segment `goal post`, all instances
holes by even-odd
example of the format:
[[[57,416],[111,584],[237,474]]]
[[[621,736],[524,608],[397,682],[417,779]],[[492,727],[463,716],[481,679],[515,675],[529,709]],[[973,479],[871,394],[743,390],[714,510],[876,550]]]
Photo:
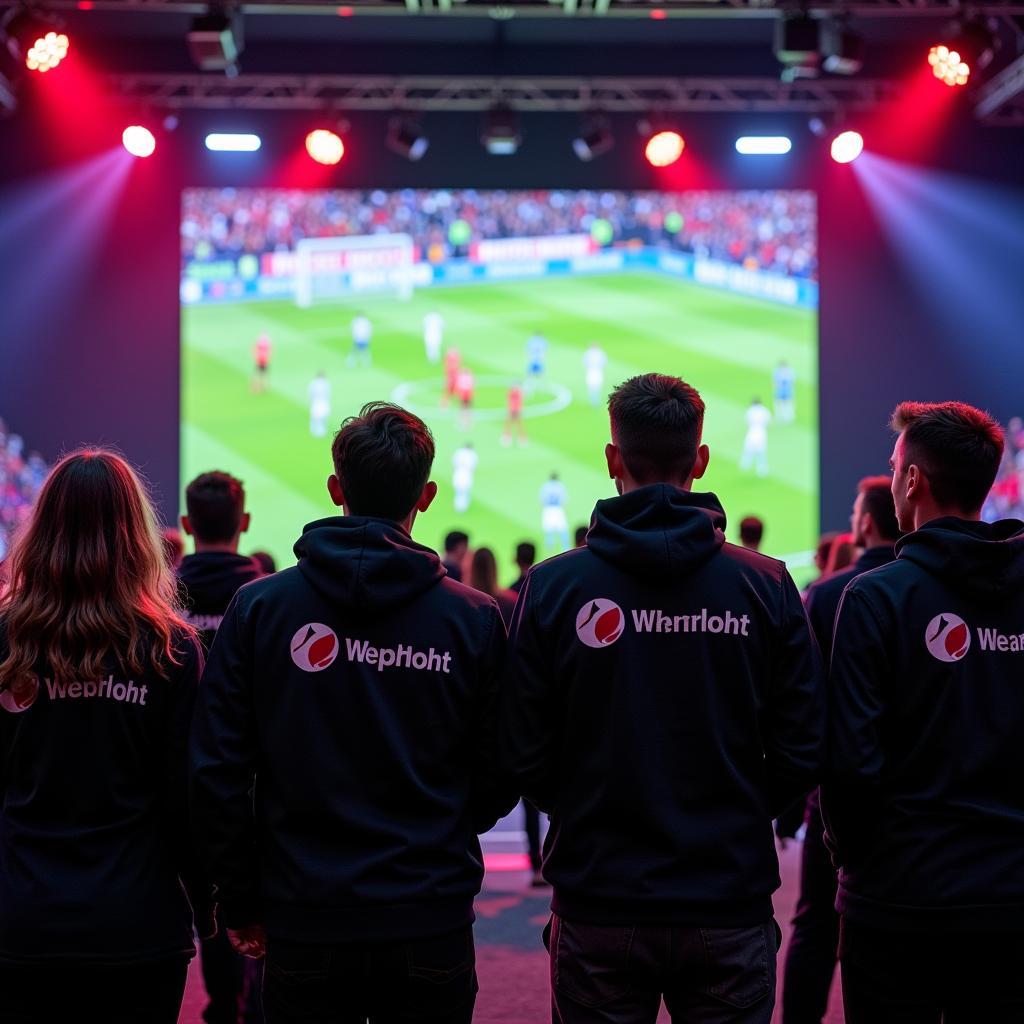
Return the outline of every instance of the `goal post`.
[[[300,307],[307,308],[317,303],[341,299],[356,293],[393,292],[404,298],[411,297],[414,283],[415,247],[412,237],[404,233],[300,239],[295,246],[295,302]]]

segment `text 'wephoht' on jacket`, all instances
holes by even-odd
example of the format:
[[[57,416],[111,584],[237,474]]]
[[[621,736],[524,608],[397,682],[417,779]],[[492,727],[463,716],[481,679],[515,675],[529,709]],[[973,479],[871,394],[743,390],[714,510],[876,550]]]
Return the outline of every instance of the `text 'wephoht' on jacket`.
[[[437,556],[387,520],[349,516],[310,523],[295,547],[298,565],[241,588],[230,606],[212,648],[201,689],[193,733],[193,823],[230,928],[262,922],[270,935],[298,942],[324,943],[420,936],[468,925],[484,871],[477,833],[487,829],[516,802],[499,792],[489,765],[491,713],[505,648],[505,634],[494,600],[448,579]]]
[[[207,886],[200,881],[189,837],[187,806],[188,735],[203,658],[196,639],[179,635],[174,646],[177,664],[167,664],[166,678],[151,668],[129,674],[113,655],[106,660],[102,678],[82,680],[57,679],[41,664],[34,685],[17,695],[9,689],[0,694],[0,963],[119,967],[193,957],[193,920],[203,936],[212,930]],[[0,625],[0,659],[7,655],[6,638]]]
[[[544,871],[554,888],[553,909],[567,919],[596,924],[662,923],[728,927],[760,923],[772,916],[771,893],[780,885],[771,820],[781,809],[816,785],[824,721],[820,663],[798,592],[782,563],[724,542],[725,515],[716,497],[655,485],[597,503],[586,545],[533,568],[520,597],[510,636],[510,663],[502,694],[500,724],[502,757],[524,793],[551,814]]]
[[[838,613],[829,690],[831,705],[828,765],[822,789],[822,809],[840,870],[837,909],[854,921],[893,929],[1020,929],[1024,914],[1024,524],[1014,520],[988,524],[947,517],[930,522],[898,541],[896,561],[859,577],[846,590]]]

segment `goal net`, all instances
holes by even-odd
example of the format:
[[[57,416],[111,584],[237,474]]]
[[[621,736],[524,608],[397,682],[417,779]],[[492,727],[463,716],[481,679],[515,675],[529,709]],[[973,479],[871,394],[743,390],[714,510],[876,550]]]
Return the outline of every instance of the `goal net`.
[[[412,238],[406,234],[374,235],[300,239],[295,247],[295,301],[299,307],[309,307],[317,303],[341,299],[356,293],[379,292],[393,292],[404,298],[411,297],[414,282],[415,250]]]

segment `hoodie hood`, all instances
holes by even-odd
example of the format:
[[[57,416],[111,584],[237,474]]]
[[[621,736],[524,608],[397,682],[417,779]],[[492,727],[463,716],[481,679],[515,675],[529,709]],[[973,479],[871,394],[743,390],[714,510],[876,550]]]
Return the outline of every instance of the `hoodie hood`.
[[[178,576],[186,589],[190,606],[200,613],[216,612],[222,614],[237,590],[243,585],[264,575],[261,567],[252,558],[226,551],[205,551],[185,556],[178,569]]]
[[[405,530],[392,521],[370,517],[347,516],[326,518],[308,524],[294,547],[299,569],[303,576],[320,594],[350,614],[365,614],[402,606],[410,602],[444,578],[446,573],[437,554],[432,550],[414,541]]]
[[[904,537],[896,545],[897,558],[912,561],[943,581],[952,589],[980,602],[998,601],[1011,593],[1024,590],[1024,523],[1012,519],[1002,520],[992,524],[965,520],[953,517],[944,517],[932,521]]]
[[[689,492],[664,484],[654,484],[596,504],[586,546],[601,559],[632,575],[654,580],[672,580],[687,576],[718,552],[725,542],[726,515],[715,494]]]

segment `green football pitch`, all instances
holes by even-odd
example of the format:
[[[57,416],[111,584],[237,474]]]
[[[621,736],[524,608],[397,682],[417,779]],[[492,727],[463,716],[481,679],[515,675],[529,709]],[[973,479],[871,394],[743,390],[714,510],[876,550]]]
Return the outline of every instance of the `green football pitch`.
[[[651,274],[640,273],[447,287],[419,291],[409,300],[378,294],[302,310],[286,300],[182,308],[182,485],[203,470],[222,469],[243,478],[253,521],[242,550],[268,549],[282,566],[293,563],[291,547],[306,522],[335,513],[324,486],[331,470],[330,437],[310,436],[308,386],[316,372],[325,371],[332,385],[333,425],[371,399],[398,399],[429,422],[438,444],[434,473],[440,492],[432,508],[418,519],[413,532],[421,542],[438,548],[448,529],[465,528],[473,546],[489,545],[496,552],[503,584],[514,578],[513,551],[517,541],[533,539],[544,554],[539,489],[554,470],[567,488],[569,528],[588,522],[595,500],[615,493],[605,468],[603,450],[608,437],[606,409],[590,405],[584,379],[583,352],[594,341],[607,352],[606,390],[636,373],[658,371],[681,376],[700,390],[707,406],[705,436],[712,458],[701,488],[717,492],[727,511],[732,541],[743,516],[756,513],[766,521],[765,552],[787,557],[798,580],[817,537],[817,318],[814,310],[789,308]],[[769,476],[740,471],[746,408],[755,395],[771,405],[772,372],[781,358],[789,362],[796,374],[796,421],[769,426]],[[473,423],[465,431],[456,410],[441,408],[442,368],[427,362],[422,337],[423,316],[433,310],[444,316],[444,347],[455,346],[478,379]],[[526,399],[526,447],[501,445],[507,388],[525,374],[527,337],[537,330],[550,342],[545,379]],[[453,451],[468,438],[478,451],[479,461],[468,513],[455,514],[451,482]],[[361,311],[373,321],[372,366],[350,367],[350,321]],[[252,391],[253,343],[264,330],[274,345],[265,391]]]

